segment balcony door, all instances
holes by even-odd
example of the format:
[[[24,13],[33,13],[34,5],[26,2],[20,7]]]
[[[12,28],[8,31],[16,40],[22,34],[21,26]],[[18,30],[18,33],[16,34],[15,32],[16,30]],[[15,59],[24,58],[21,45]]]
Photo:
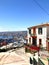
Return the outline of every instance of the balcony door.
[[[37,46],[37,41],[36,43],[37,39],[36,38],[32,38],[32,45]]]
[[[42,39],[39,39],[39,48],[42,44]]]

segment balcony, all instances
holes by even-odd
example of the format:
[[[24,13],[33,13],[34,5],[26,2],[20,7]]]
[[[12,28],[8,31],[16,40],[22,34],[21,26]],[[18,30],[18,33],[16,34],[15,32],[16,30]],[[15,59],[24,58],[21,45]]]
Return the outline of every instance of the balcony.
[[[32,37],[36,38],[38,36],[35,34],[31,34],[31,38]]]
[[[29,47],[29,45],[25,45],[25,52],[34,53],[39,52],[40,48],[39,47],[30,45]]]

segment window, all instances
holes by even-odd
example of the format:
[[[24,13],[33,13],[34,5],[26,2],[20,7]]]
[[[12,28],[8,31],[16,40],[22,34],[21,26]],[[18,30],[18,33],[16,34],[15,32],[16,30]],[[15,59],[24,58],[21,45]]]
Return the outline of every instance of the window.
[[[31,29],[29,29],[29,34],[31,34]]]
[[[38,34],[42,34],[42,28],[38,28]]]

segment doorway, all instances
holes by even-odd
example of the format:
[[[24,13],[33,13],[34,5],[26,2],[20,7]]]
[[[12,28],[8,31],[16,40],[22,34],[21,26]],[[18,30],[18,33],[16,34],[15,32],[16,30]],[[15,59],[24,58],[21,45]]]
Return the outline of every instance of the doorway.
[[[33,46],[37,46],[37,39],[36,38],[32,38],[32,44]]]
[[[42,39],[39,39],[39,48],[42,44]]]

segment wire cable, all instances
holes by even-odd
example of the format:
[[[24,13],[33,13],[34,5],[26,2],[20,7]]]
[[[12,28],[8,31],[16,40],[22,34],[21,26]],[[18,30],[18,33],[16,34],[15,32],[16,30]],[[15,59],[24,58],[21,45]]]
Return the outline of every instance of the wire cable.
[[[36,0],[32,0],[44,11],[48,16],[49,14],[40,4],[36,1]]]

